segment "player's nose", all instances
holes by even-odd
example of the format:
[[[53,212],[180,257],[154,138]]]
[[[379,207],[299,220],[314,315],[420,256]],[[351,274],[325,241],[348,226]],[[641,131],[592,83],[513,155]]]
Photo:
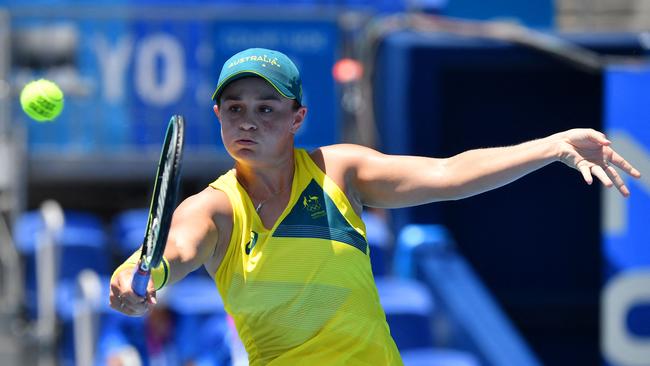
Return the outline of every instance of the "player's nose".
[[[254,120],[250,117],[246,118],[240,123],[240,129],[246,131],[253,131],[258,129],[257,125]]]

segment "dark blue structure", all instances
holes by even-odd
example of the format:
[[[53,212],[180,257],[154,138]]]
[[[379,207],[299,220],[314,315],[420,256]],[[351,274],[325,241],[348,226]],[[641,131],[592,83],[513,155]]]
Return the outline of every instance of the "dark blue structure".
[[[514,144],[575,127],[602,128],[603,80],[602,70],[586,71],[541,52],[502,42],[445,35],[398,32],[387,36],[380,45],[375,74],[375,110],[380,136],[380,149],[387,153],[447,157],[469,149]],[[600,241],[600,190],[597,185],[586,186],[579,173],[559,164],[553,164],[501,189],[460,201],[428,205],[395,211],[394,222],[397,230],[409,223],[437,223],[446,225],[459,244],[459,250],[472,264],[545,364],[560,365],[599,363],[598,328],[601,262]],[[616,54],[638,54],[643,51],[636,37],[628,35],[576,36],[568,40],[601,53]]]

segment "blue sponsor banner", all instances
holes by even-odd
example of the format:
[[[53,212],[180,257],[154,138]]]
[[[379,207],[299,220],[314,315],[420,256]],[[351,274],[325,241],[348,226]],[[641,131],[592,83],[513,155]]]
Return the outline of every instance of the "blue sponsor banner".
[[[129,111],[132,129],[132,144],[143,146],[161,141],[164,129],[156,126],[164,126],[172,114],[183,114],[186,119],[186,143],[189,148],[212,146],[221,146],[219,130],[219,125],[211,107],[210,90],[213,86],[212,75],[217,67],[213,55],[213,41],[210,22],[155,20],[135,20],[130,25],[130,36],[134,45],[134,58],[129,69],[129,90],[133,93],[132,106]]]
[[[19,123],[28,123],[29,150],[62,154],[77,152],[107,154],[115,152],[158,148],[164,132],[164,127],[172,114],[183,114],[186,118],[186,141],[188,150],[223,150],[218,122],[213,112],[211,96],[216,84],[222,63],[234,53],[249,47],[274,48],[284,52],[295,61],[301,71],[304,88],[304,103],[310,109],[307,118],[297,137],[297,145],[309,148],[338,142],[340,138],[335,86],[331,71],[338,54],[339,32],[336,19],[262,21],[204,16],[157,16],[153,14],[139,14],[135,10],[126,14],[117,9],[113,18],[110,12],[99,17],[90,11],[87,16],[75,12],[75,17],[29,15],[13,17],[12,28],[15,34],[24,34],[37,39],[39,34],[61,34],[70,44],[63,62],[34,67],[26,60],[24,65],[13,65],[13,83],[21,85],[34,78],[47,77],[61,84],[66,94],[66,105],[63,113],[54,124],[41,124],[28,120],[20,110],[17,101],[13,109]]]
[[[605,76],[605,126],[609,137],[613,142],[616,150],[641,171],[643,176],[640,180],[626,179],[632,195],[627,199],[623,198],[614,190],[603,190],[603,249],[605,268],[605,281],[602,294],[601,315],[601,350],[605,364],[613,366],[641,366],[650,365],[650,177],[650,65],[642,67],[630,66],[610,67]]]

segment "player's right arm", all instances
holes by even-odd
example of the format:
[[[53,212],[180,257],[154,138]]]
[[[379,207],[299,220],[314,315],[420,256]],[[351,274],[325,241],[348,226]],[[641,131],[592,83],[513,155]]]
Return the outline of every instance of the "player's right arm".
[[[206,188],[201,192],[186,199],[178,206],[174,212],[165,250],[164,257],[168,264],[168,278],[165,285],[171,284],[180,280],[204,264],[211,274],[217,269],[229,241],[232,222],[232,209],[226,195],[222,192],[211,188]],[[151,309],[156,302],[155,295],[156,287],[153,274],[147,289],[147,295],[145,299],[138,296],[131,290],[131,283],[135,267],[140,254],[140,248],[127,261],[116,270],[111,279],[110,290],[110,301],[111,307],[127,315],[135,316],[142,315]]]
[[[615,151],[603,133],[590,129],[571,129],[542,138],[508,146],[469,150],[444,159],[413,156],[386,155],[366,147],[348,144],[327,146],[318,150],[328,175],[338,180],[352,199],[364,206],[388,208],[408,207],[437,201],[461,199],[501,187],[553,162],[561,162],[579,171],[586,183],[591,184],[596,177],[607,187],[616,187],[622,195],[628,196],[630,192],[614,165],[631,177],[639,178],[641,173]]]

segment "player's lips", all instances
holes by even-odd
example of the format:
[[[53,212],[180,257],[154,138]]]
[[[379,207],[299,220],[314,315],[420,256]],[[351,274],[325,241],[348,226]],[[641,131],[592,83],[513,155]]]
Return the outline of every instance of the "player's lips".
[[[258,143],[253,140],[249,139],[239,139],[235,141],[237,144],[249,146],[252,145],[256,144]]]

